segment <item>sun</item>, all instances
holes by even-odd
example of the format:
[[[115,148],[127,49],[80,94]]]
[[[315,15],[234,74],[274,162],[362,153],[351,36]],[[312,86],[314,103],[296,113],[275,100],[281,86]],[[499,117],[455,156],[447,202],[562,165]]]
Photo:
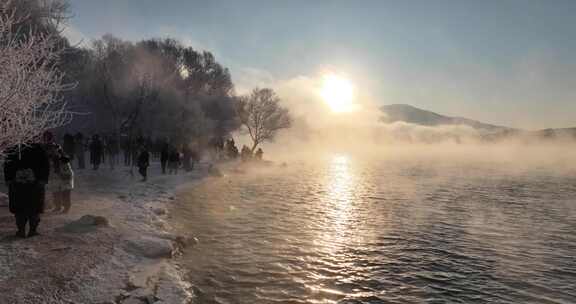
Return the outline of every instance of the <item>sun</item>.
[[[323,77],[323,83],[320,94],[332,111],[338,113],[349,112],[353,109],[354,89],[352,83],[346,78],[333,74],[328,74]]]

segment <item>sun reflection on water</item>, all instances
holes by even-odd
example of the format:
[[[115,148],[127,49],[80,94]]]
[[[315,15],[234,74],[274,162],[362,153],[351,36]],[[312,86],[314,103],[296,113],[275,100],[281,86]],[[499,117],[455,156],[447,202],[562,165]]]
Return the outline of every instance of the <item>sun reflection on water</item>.
[[[324,198],[325,208],[325,218],[321,220],[325,223],[325,227],[331,227],[330,229],[326,229],[324,234],[319,237],[319,243],[323,244],[329,251],[333,253],[349,242],[350,232],[350,225],[353,215],[353,203],[354,193],[356,186],[356,179],[352,169],[352,161],[348,155],[334,155],[329,161],[325,179],[325,184],[326,194]]]
[[[351,172],[350,163],[350,158],[346,155],[335,155],[332,159],[328,169],[328,174],[327,176],[328,180],[326,184],[327,188],[328,198],[334,205],[340,206],[343,204],[348,204],[351,197],[351,193],[354,183],[354,178]]]

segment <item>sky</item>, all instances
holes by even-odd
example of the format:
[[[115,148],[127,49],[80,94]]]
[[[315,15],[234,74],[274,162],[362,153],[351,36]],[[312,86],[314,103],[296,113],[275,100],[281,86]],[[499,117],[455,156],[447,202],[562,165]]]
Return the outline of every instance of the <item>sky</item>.
[[[244,92],[256,86],[289,87],[298,91],[297,83],[313,83],[328,71],[344,75],[352,82],[358,97],[376,105],[404,103],[447,115],[467,117],[489,123],[529,129],[552,127],[576,127],[576,9],[576,1],[570,0],[468,0],[394,0],[289,0],[162,0],[70,0],[72,16],[66,34],[74,41],[82,40],[84,44],[107,33],[129,40],[168,36],[178,39],[188,46],[213,52],[219,62],[229,68],[238,91]]]

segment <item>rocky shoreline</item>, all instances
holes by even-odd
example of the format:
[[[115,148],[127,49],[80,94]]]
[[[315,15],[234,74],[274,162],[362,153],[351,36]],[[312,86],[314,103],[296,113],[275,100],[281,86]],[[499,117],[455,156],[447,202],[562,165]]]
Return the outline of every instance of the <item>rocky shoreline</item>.
[[[171,176],[160,175],[158,166],[154,164],[151,169],[151,179],[146,183],[139,182],[125,169],[118,170],[82,171],[77,172],[77,185],[73,197],[73,207],[69,215],[45,213],[41,225],[41,236],[27,239],[17,239],[12,236],[14,231],[13,220],[6,207],[0,207],[0,303],[95,303],[99,304],[172,303],[192,303],[194,298],[193,287],[182,279],[182,272],[174,262],[173,258],[178,256],[185,247],[196,242],[192,235],[175,235],[171,226],[168,207],[174,200],[178,187],[200,180],[210,173],[207,166],[203,166],[191,173]]]

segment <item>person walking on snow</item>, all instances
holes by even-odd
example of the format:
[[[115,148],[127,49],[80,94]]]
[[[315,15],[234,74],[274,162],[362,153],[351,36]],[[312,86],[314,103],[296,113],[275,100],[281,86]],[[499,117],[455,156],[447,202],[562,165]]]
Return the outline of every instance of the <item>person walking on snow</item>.
[[[115,135],[112,135],[108,138],[106,148],[106,152],[111,171],[112,170],[116,169],[115,168],[118,164],[118,156],[120,148],[119,145],[118,141]]]
[[[75,135],[74,141],[75,139],[75,151],[76,157],[78,161],[78,169],[85,169],[85,156],[84,158],[85,150],[85,145],[83,133],[79,132]]]
[[[69,157],[71,161],[74,159],[76,146],[75,140],[73,135],[66,133],[63,137],[63,141],[62,145],[64,153]]]
[[[256,160],[261,161],[263,160],[263,150],[260,148],[256,151],[255,156]]]
[[[245,144],[242,148],[241,153],[241,158],[243,162],[245,162],[251,160],[252,156],[252,152],[251,152],[250,148],[248,148]]]
[[[143,146],[138,157],[137,163],[138,169],[139,167],[139,172],[142,177],[142,181],[147,181],[147,169],[149,166],[149,158],[150,156],[148,150],[144,147]]]
[[[164,143],[160,154],[161,164],[162,174],[166,174],[166,169],[170,154],[170,147],[168,143]]]
[[[98,170],[102,160],[103,149],[103,145],[101,140],[100,139],[99,135],[93,135],[92,140],[90,144],[90,161],[93,167],[93,170]]]
[[[52,159],[52,167],[51,189],[53,194],[54,206],[53,212],[57,212],[68,213],[71,207],[71,193],[74,187],[74,174],[70,163],[71,159],[66,155],[62,149],[59,149]]]
[[[187,172],[188,172],[192,171],[193,167],[192,158],[192,152],[188,145],[185,145],[182,151],[182,159],[183,169]]]
[[[14,214],[18,231],[15,235],[20,238],[30,237],[38,235],[38,228],[40,221],[40,214],[44,212],[45,202],[45,187],[49,179],[50,167],[49,157],[41,144],[32,144],[28,145],[20,145],[9,150],[5,159],[4,168],[4,178],[9,190],[9,211]],[[29,231],[26,235],[26,225],[29,224]]]
[[[180,165],[181,160],[179,151],[174,147],[172,147],[169,155],[168,162],[169,174],[178,174],[178,169]]]

